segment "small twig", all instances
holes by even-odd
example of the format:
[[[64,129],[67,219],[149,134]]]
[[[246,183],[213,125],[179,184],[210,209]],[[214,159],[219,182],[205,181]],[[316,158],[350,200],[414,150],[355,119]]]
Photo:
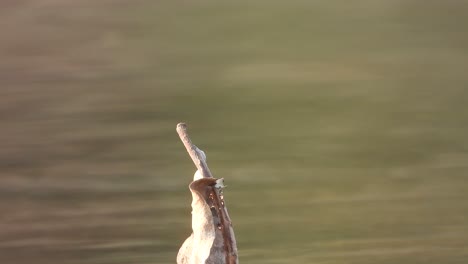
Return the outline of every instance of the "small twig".
[[[188,152],[195,165],[204,178],[211,178],[213,177],[207,165],[205,156],[200,149],[195,146],[191,141],[188,135],[187,130],[187,125],[184,123],[178,123],[177,126],[176,130],[179,135],[180,138]]]

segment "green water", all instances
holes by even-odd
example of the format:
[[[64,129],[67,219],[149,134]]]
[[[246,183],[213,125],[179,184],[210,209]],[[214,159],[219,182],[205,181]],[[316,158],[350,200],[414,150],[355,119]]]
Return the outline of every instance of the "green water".
[[[0,3],[0,121],[0,262],[11,264],[60,264],[174,263],[179,246],[190,233],[190,194],[187,187],[195,169],[177,136],[174,128],[180,120],[188,123],[193,141],[206,152],[213,175],[226,178],[225,196],[236,234],[241,263],[403,264],[468,263],[468,37],[466,33],[468,2],[461,1],[148,1],[13,1]]]

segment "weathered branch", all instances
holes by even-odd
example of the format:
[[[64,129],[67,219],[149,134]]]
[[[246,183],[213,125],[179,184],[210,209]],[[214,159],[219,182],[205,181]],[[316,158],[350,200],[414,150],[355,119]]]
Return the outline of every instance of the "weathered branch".
[[[206,178],[213,177],[207,165],[206,161],[206,157],[204,153],[192,143],[189,136],[188,137],[187,129],[187,125],[184,123],[178,123],[177,126],[176,130],[178,133],[180,138],[188,152],[198,170],[202,175],[202,176]]]
[[[189,186],[193,198],[192,207],[192,225],[193,233],[183,244],[178,253],[177,260],[177,264],[238,264],[238,258],[237,247],[231,220],[228,214],[223,195],[223,178],[217,179],[213,177],[206,163],[206,155],[192,143],[187,133],[187,126],[183,123],[177,124],[177,131],[182,141],[198,170],[202,174],[203,178],[196,178]]]

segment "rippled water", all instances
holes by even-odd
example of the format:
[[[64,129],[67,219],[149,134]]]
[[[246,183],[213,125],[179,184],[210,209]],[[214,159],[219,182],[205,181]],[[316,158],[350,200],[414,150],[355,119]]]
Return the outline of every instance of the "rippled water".
[[[213,175],[226,178],[225,198],[235,227],[241,263],[466,263],[468,259],[468,98],[466,14],[468,6],[460,1],[359,1],[352,3],[321,1],[240,1],[232,2],[206,1],[13,1],[1,3],[0,87],[0,263],[29,263],[174,263],[178,248],[190,231],[190,195],[187,187],[195,169],[174,131],[177,122],[187,121],[193,141],[206,152]]]

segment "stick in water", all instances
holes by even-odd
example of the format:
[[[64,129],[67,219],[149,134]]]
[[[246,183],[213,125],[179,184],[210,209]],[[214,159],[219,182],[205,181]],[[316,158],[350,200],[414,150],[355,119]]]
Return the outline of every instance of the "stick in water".
[[[179,123],[176,129],[183,143],[199,172],[204,178],[194,180],[189,187],[192,193],[193,200],[192,205],[192,225],[193,233],[183,244],[179,251],[177,259],[177,264],[238,264],[238,258],[237,247],[232,223],[226,208],[222,191],[224,187],[223,178],[217,179],[213,177],[207,165],[205,154],[192,143],[187,132],[187,126],[183,123]]]

